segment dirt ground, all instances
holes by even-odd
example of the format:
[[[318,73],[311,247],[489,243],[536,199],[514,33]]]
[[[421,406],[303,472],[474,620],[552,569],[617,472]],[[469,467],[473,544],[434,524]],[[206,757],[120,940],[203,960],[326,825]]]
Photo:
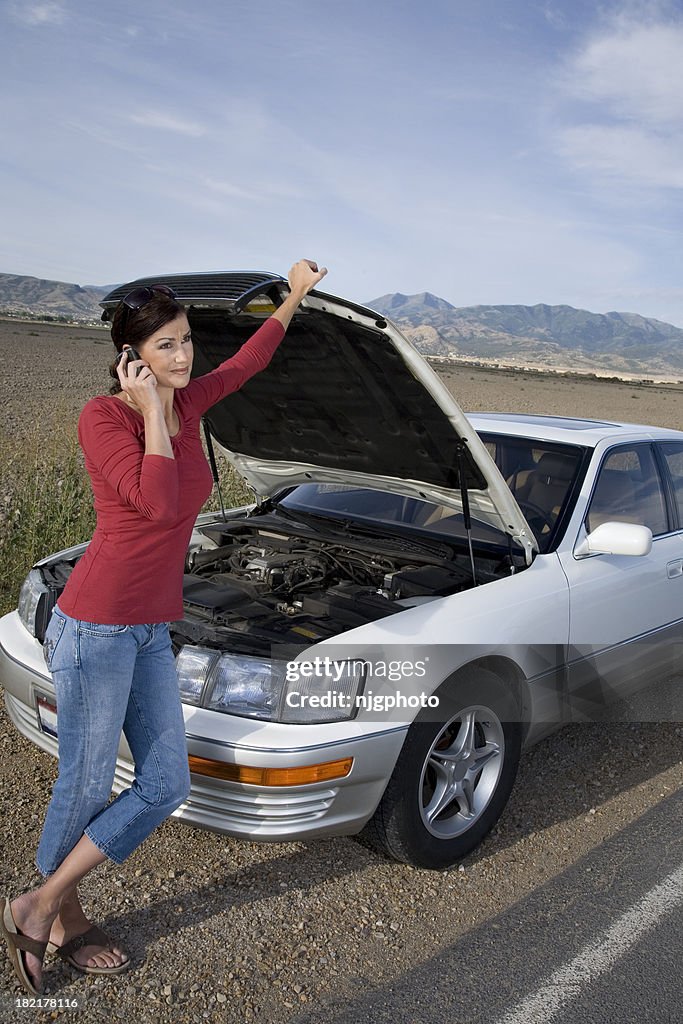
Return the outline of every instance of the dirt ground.
[[[86,400],[93,395],[108,392],[110,381],[107,368],[114,352],[108,329],[75,327],[0,319],[0,349],[3,370],[0,379],[0,435],[22,434],[32,421],[49,420],[51,409],[62,409],[66,424],[70,412],[75,417]],[[648,384],[595,379],[577,374],[564,376],[539,372],[476,368],[465,364],[455,369],[436,368],[464,411],[512,411],[608,419],[665,426],[683,430],[683,384]]]
[[[75,418],[85,402],[95,394],[107,393],[109,388],[108,365],[114,351],[108,330],[0,319],[0,358],[2,369],[0,376],[0,436],[23,435],[34,421],[50,423],[55,409],[59,409],[67,422],[70,413]]]
[[[550,373],[494,369],[490,370],[465,367],[456,370],[438,371],[464,411],[536,413],[640,423],[683,429],[683,384],[646,384],[596,379],[578,374],[559,375]]]

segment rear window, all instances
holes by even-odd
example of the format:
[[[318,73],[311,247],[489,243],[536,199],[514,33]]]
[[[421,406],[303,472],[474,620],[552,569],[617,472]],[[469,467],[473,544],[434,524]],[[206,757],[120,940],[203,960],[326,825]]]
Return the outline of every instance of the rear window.
[[[661,450],[667,464],[673,487],[678,510],[678,517],[679,529],[683,524],[683,443],[677,442],[667,442],[660,445]]]

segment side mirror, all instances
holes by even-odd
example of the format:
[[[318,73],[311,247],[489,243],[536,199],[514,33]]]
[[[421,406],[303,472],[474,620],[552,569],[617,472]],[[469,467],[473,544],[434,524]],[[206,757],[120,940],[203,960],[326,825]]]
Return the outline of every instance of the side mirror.
[[[574,550],[575,557],[580,558],[595,554],[605,554],[631,556],[641,556],[649,554],[652,546],[652,534],[650,529],[642,525],[612,521],[608,521],[600,525],[593,531],[582,539]]]

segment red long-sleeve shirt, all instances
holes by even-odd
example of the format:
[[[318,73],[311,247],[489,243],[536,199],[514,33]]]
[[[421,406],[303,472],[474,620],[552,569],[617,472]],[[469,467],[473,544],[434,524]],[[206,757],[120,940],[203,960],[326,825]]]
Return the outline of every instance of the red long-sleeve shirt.
[[[172,621],[183,617],[182,582],[185,555],[197,514],[212,491],[212,475],[201,444],[199,429],[200,416],[218,401],[241,387],[250,377],[266,367],[285,333],[280,321],[270,317],[238,352],[211,372],[193,380],[174,393],[174,405],[181,427],[171,441],[174,458],[145,453],[144,418],[113,395],[95,397],[86,403],[79,418],[78,433],[92,487],[97,521],[95,532],[83,556],[78,560],[57,603],[62,611],[74,618],[104,624],[134,624]]]

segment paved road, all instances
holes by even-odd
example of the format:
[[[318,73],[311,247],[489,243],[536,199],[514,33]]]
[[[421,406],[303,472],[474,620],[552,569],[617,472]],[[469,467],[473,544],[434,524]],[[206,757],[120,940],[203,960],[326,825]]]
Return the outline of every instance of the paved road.
[[[567,1024],[655,1021],[664,1024],[683,1022],[683,977],[680,966],[683,914],[683,794],[679,790],[558,877],[498,917],[466,935],[441,954],[402,976],[399,983],[373,988],[342,1008],[331,1003],[294,1018],[301,1024],[452,1024]]]

